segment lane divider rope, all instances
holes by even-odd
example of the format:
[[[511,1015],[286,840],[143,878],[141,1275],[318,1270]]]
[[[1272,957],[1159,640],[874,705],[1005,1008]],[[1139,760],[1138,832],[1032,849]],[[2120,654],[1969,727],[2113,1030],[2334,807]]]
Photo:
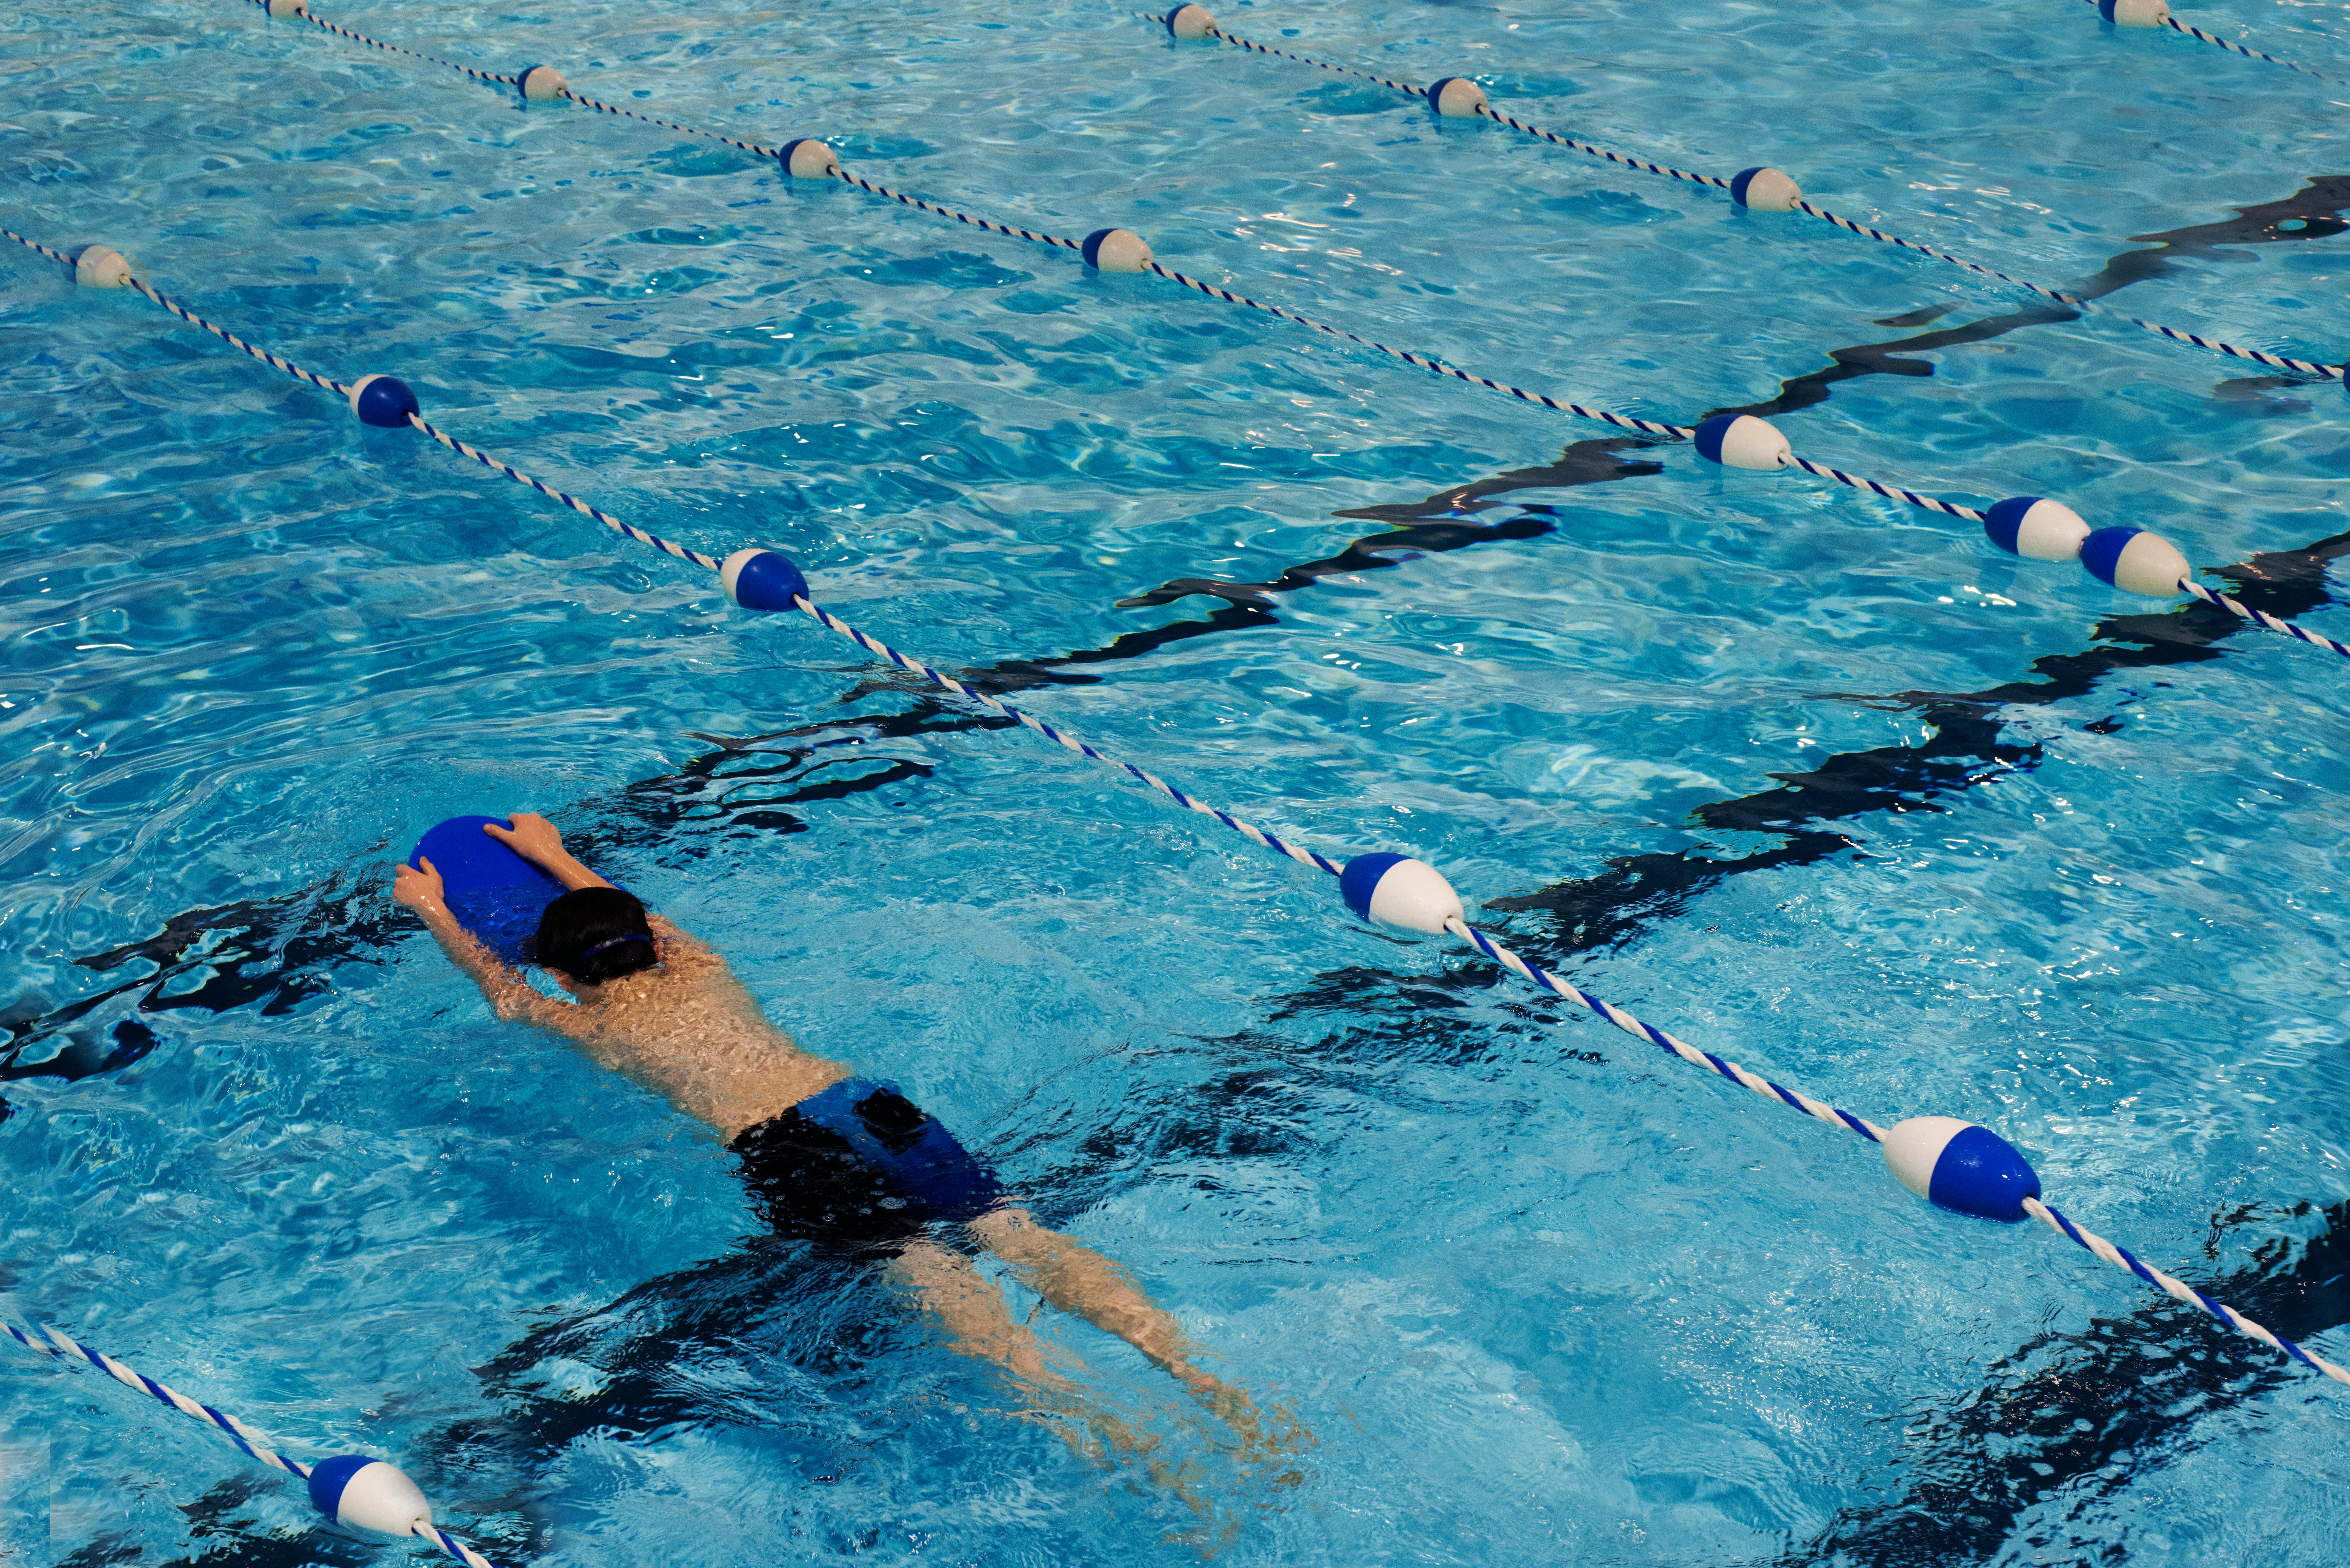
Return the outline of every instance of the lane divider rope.
[[[982,229],[1078,254],[1090,265],[1098,265],[1099,246],[1105,235],[1124,235],[1132,242],[1132,270],[1146,272],[1213,299],[1278,317],[1375,351],[1431,373],[1479,386],[1521,401],[1658,439],[1696,441],[1700,455],[1711,461],[1752,468],[1792,467],[1846,486],[1937,514],[1982,524],[2001,540],[1986,513],[1811,460],[1794,452],[1777,431],[1762,421],[1719,416],[1696,428],[1634,417],[1537,392],[1453,366],[1432,357],[1402,349],[1169,267],[1150,254],[1147,244],[1124,231],[1103,230],[1083,241],[1000,222],[900,192],[844,169],[827,146],[806,140],[773,147],[628,109],[576,91],[551,67],[537,67],[511,77],[493,77],[469,70],[467,74],[512,85],[539,80],[546,97],[563,99],[597,111],[713,140],[780,164],[788,177],[808,172],[832,178],[888,200]],[[611,527],[684,558],[692,558],[683,548],[631,528],[530,477],[520,474],[416,419],[416,426],[444,445],[538,489]],[[1853,232],[1908,248],[2085,306],[2089,302],[2015,280],[1960,258],[1898,238],[1797,201],[1804,210]],[[2338,376],[2340,369],[2248,350],[2128,317],[2136,324],[2165,336],[2285,369]],[[1674,178],[1735,191],[1738,182],[1628,159],[1508,119],[1518,129]],[[1206,32],[1237,46],[1306,63],[1335,73],[1357,76],[1409,94],[1419,91],[1403,83],[1256,44],[1214,28],[1211,22]],[[2175,587],[2264,627],[2270,620],[2179,576]],[[1744,448],[1760,455],[1751,460],[1724,455],[1723,432],[1733,424],[1755,427]],[[2273,626],[2305,642],[2350,658],[2350,650],[2333,640],[2281,622]],[[249,0],[255,5],[307,5],[307,0]],[[2156,597],[2170,593],[2173,586],[2167,581],[2153,587]],[[1478,112],[1492,114],[1478,93]],[[1742,443],[1731,441],[1729,449],[1734,453]],[[2013,549],[2012,538],[2002,546]],[[2115,582],[2109,573],[2101,580]]]
[[[1843,485],[1933,513],[1982,524],[2002,549],[2016,550],[2012,531],[2002,534],[1991,514],[1802,457],[1767,422],[1750,417],[1718,416],[1695,428],[1638,418],[1527,389],[1360,335],[1168,266],[1150,254],[1148,245],[1124,230],[1102,230],[1082,241],[1000,222],[901,192],[846,170],[822,143],[805,139],[776,148],[631,110],[577,92],[549,67],[536,67],[510,78],[468,70],[466,74],[515,86],[539,79],[545,97],[563,99],[590,109],[713,140],[778,163],[789,176],[818,173],[898,203],[1005,235],[1078,254],[1097,266],[1104,236],[1118,235],[1130,241],[1130,270],[1148,273],[1214,299],[1286,320],[1433,373],[1492,390],[1513,400],[1657,439],[1695,441],[1701,457],[1732,466],[1763,469],[1790,467]],[[2174,578],[2119,586],[2111,573],[2098,572],[2101,580],[2156,597],[2184,591],[2243,618],[2349,659],[2350,647],[2259,613],[2193,583],[2183,570]],[[685,559],[694,558],[680,545],[638,531],[456,441],[411,414],[415,426],[448,447],[546,493],[603,524]],[[1790,204],[1848,231],[1933,256],[2086,309],[2092,302],[2029,283],[1819,209],[1797,196]],[[1737,192],[1740,182],[1633,160],[1494,114],[1477,93],[1476,110],[1532,134],[1680,180]],[[2339,377],[2342,369],[2247,349],[2133,317],[2124,317],[2154,333],[2279,368]],[[1252,42],[1214,27],[1211,19],[1201,32],[1240,47],[1272,54],[1423,97],[1437,92]],[[307,5],[307,0],[248,0],[258,5]],[[188,314],[134,281],[132,285],[178,314]],[[1751,427],[1744,440],[1724,441],[1733,426]],[[2027,496],[2002,505],[2050,504]],[[2046,559],[2078,559],[2074,553],[2040,556]],[[212,331],[219,331],[189,314],[186,318]],[[1166,23],[1170,19],[1136,12],[1136,16]],[[437,57],[402,51],[438,64]]]
[[[2189,37],[2246,57],[2259,59],[2323,81],[2337,84],[2340,79],[2241,45],[2178,20],[2170,14],[2167,0],[2085,0],[2089,6],[2098,12],[2102,19],[2119,27],[2137,29],[2168,27]]]
[[[1444,360],[1395,347],[1171,268],[1149,256],[1144,245],[1137,268],[1218,301],[1272,316],[1365,348],[1430,372],[1483,388],[1523,402],[1659,439],[1688,441],[1698,435],[1695,428],[1626,415],[1570,400],[1552,397],[1456,367]],[[1007,223],[901,192],[847,170],[827,155],[822,174],[889,201],[984,230],[1085,255],[1088,242]],[[1943,514],[1980,523],[1984,514],[1970,507],[1793,456],[1787,464],[1841,484]],[[768,146],[630,110],[577,92],[566,83],[554,94],[594,110],[723,142],[761,158],[788,165],[792,148]]]
[[[1814,1120],[1848,1131],[1881,1147],[1892,1174],[1912,1191],[1945,1208],[1995,1220],[2038,1219],[2095,1256],[2184,1302],[2199,1305],[2220,1324],[2288,1355],[2335,1382],[2350,1384],[2350,1373],[2082,1228],[2041,1200],[2039,1179],[2014,1147],[1981,1126],[1939,1116],[1910,1117],[1889,1127],[1796,1091],[1659,1029],[1535,964],[1467,921],[1461,899],[1434,867],[1405,856],[1377,852],[1339,861],[1253,825],[873,637],[817,605],[797,566],[775,552],[750,547],[722,559],[659,539],[446,437],[416,418],[412,394],[390,378],[376,375],[345,389],[356,411],[372,423],[411,426],[632,538],[717,572],[730,598],[747,608],[800,612],[868,652],[954,695],[1003,716],[1287,859],[1337,877],[1347,905],[1367,920],[1454,938],[1509,971],[1668,1054]],[[302,1475],[240,1424],[76,1345],[73,1350],[125,1383],[229,1434],[248,1455]],[[331,390],[343,385],[248,345],[187,311],[173,310],[275,368]],[[473,1568],[487,1568],[479,1556],[428,1522],[418,1520],[414,1528]],[[66,254],[5,230],[0,232],[54,261],[67,262]],[[393,388],[369,416],[367,394]],[[41,1348],[13,1327],[10,1334],[30,1347]]]
[[[1899,236],[1820,207],[1795,192],[1786,210],[1798,211],[1858,236],[1952,265],[1981,277],[2015,286],[2064,306],[2116,319],[2167,338],[2293,373],[2344,379],[2345,366],[2272,353],[2150,321],[2066,291],[2024,279],[1939,248]],[[1742,206],[1747,203],[1736,180],[1694,172],[1617,151],[1533,124],[1492,106],[1479,90],[1464,112],[1583,154],[1677,181],[1731,192]],[[1259,43],[1211,24],[1201,34],[1244,51],[1278,57],[1370,82],[1431,104],[1436,87],[1422,87]],[[1133,13],[1137,18],[1166,26],[1171,14]]]
[[[372,1465],[399,1475],[387,1462],[354,1456],[315,1468],[278,1454],[265,1438],[234,1417],[193,1399],[100,1352],[83,1345],[53,1326],[36,1324],[39,1338],[2,1319],[0,1329],[23,1347],[55,1359],[83,1361],[170,1408],[222,1432],[247,1457],[309,1483],[319,1470],[339,1484],[338,1501],[348,1499],[352,1509],[361,1509],[369,1482],[361,1482],[362,1497],[353,1497],[348,1480]],[[426,1515],[390,1533],[421,1535],[468,1568],[496,1568],[494,1564],[467,1543],[430,1521],[428,1504]],[[344,1513],[343,1521],[380,1529]],[[413,1493],[412,1483],[399,1476],[409,1495]],[[316,1502],[322,1489],[314,1482],[311,1490]],[[332,1472],[337,1466],[346,1473],[338,1477]]]
[[[283,374],[346,400],[366,422],[411,427],[449,450],[549,498],[613,531],[706,569],[723,572],[725,562],[636,526],[458,439],[423,419],[411,390],[390,376],[366,377],[359,385],[347,385],[244,340],[140,280],[115,251],[93,245],[79,259],[2,226],[0,235],[82,275],[92,253],[107,258],[114,281]],[[1371,347],[1421,368],[1509,393],[1527,401],[1645,433],[1711,442],[1741,466],[1772,466],[1759,461],[1737,462],[1739,439],[1762,440],[1739,429],[1749,425],[1774,439],[1761,449],[1777,463],[1889,498],[1992,528],[2001,509],[2022,506],[2027,518],[2055,504],[2029,497],[2002,504],[1990,514],[1887,484],[1800,457],[1767,422],[1747,417],[1706,421],[1714,431],[1660,424],[1552,400],[1379,344],[1278,307],[1245,302],[1322,331]],[[2350,646],[2253,607],[2194,581],[2179,560],[2180,572],[2131,588],[2153,597],[2181,591],[2248,622],[2350,659]],[[374,417],[360,409],[361,394],[369,381],[397,397]],[[1170,269],[1159,269],[1170,280],[1239,301],[1240,297]],[[2054,507],[2085,536],[2095,537],[2069,509]],[[2134,530],[2106,530],[2156,544],[2156,536]],[[2110,585],[2116,580],[2111,569],[2097,574]],[[2004,547],[2017,548],[2012,528]]]

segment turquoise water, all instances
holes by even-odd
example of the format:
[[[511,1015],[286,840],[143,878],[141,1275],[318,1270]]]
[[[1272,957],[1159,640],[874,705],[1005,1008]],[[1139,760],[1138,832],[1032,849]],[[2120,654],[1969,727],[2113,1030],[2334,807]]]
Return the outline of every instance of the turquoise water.
[[[317,1457],[359,1448],[396,1459],[500,1563],[2339,1563],[2350,1395],[2208,1324],[2054,1237],[1934,1211],[1898,1189],[1868,1148],[1555,1009],[1461,950],[1351,923],[1329,885],[1025,734],[995,732],[813,627],[733,610],[709,579],[273,373],[128,293],[79,292],[15,246],[0,269],[5,975],[5,1299]],[[6,225],[56,246],[104,240],[192,307],[328,375],[400,374],[441,425],[634,522],[713,552],[773,544],[848,618],[1243,815],[1335,854],[1394,846],[1441,866],[1483,925],[1645,1019],[1866,1116],[1962,1115],[2013,1138],[2069,1213],[2327,1355],[2350,1356],[2345,673],[2327,654],[1993,554],[1970,528],[1804,479],[1730,473],[1180,292],[761,167],[725,147],[513,98],[221,0],[98,1],[0,18]],[[2171,536],[2210,580],[2345,639],[2342,389],[2254,384],[2253,368],[2093,319],[2054,324],[1957,271],[1229,49],[1176,46],[1114,7],[421,4],[321,12],[378,37],[500,69],[551,60],[583,91],[767,142],[816,134],[879,181],[1056,234],[1130,224],[1171,265],[1518,384],[1673,421],[1762,403],[1805,455],[1959,500],[2037,493]],[[1827,206],[2058,286],[2099,275],[2133,315],[2334,360],[2350,196],[2329,89],[2169,34],[2115,33],[2077,3],[1406,6],[1224,6],[1235,31],[1418,80],[1462,72],[1537,122],[1711,173],[1775,162]],[[1035,1319],[1156,1447],[1078,1452],[879,1286],[763,1241],[714,1139],[556,1042],[498,1023],[386,893],[390,860],[445,815],[541,808],[614,875],[716,943],[809,1048],[904,1084],[1056,1222],[1116,1258],[1315,1445],[1251,1462],[1123,1345],[1046,1311]],[[16,1354],[0,1359],[0,1561],[357,1564],[376,1551],[316,1531],[296,1490],[130,1391]],[[2350,67],[2341,7],[2251,4],[2186,18],[2323,69]]]

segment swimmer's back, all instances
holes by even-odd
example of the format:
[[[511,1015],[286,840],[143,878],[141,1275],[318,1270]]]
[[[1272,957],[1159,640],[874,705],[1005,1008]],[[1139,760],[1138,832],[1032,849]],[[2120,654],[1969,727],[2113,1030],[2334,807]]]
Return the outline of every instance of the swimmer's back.
[[[847,1065],[804,1052],[789,1033],[767,1020],[759,1002],[715,951],[664,918],[648,913],[647,920],[657,940],[659,964],[577,992],[576,1003],[558,1002],[532,991],[518,1013],[576,1039],[595,1061],[661,1094],[679,1110],[710,1124],[727,1140],[850,1076]]]

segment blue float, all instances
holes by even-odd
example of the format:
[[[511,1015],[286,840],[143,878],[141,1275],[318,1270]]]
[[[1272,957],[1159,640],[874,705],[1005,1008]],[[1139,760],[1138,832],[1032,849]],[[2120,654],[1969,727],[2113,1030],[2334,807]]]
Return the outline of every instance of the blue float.
[[[808,595],[808,586],[802,571],[788,557],[763,548],[752,547],[733,552],[720,566],[721,583],[729,597],[738,607],[761,611],[781,611],[795,609],[795,600]]]
[[[1940,1207],[1974,1216],[2012,1223],[2027,1218],[2022,1200],[2040,1197],[2041,1187],[2037,1174],[2016,1148],[1986,1128],[1951,1117],[1928,1116],[1906,1119],[1884,1133],[1882,1153],[1889,1169],[1907,1189]]]
[[[360,378],[351,388],[348,399],[354,414],[365,424],[383,428],[405,428],[411,416],[420,412],[420,405],[412,389],[398,379],[383,375],[370,375]]]
[[[2006,499],[1993,504],[1984,515],[1984,530],[1991,542],[2005,552],[2034,560],[2064,561],[2079,558],[2083,544],[2091,532],[2085,521],[2064,504],[2033,495]]]
[[[1767,421],[1750,415],[1718,414],[1703,421],[1695,428],[1692,440],[1701,458],[1725,466],[1761,471],[1775,470],[1785,465],[1792,456],[1792,448],[1783,434]]]
[[[1080,249],[1082,257],[1087,265],[1102,272],[1131,274],[1143,272],[1154,258],[1147,242],[1130,231],[1114,227],[1096,230],[1084,238]]]
[[[1451,921],[1466,920],[1461,899],[1442,875],[1421,860],[1389,852],[1376,852],[1351,857],[1340,874],[1340,893],[1347,907],[1361,919],[1435,934],[1447,932]]]
[[[2085,568],[2100,582],[2147,597],[2168,597],[2181,592],[2180,582],[2191,575],[2191,567],[2176,547],[2153,533],[2126,526],[2116,526],[2092,531],[2081,545],[2080,559]]]
[[[313,1468],[308,1480],[308,1498],[322,1515],[341,1524],[395,1536],[411,1535],[431,1525],[431,1503],[401,1470],[383,1460],[362,1455],[346,1455],[328,1459]]]
[[[778,161],[786,175],[795,179],[824,178],[837,175],[840,166],[837,154],[826,142],[814,138],[799,138],[787,142],[778,151]]]
[[[1448,77],[1432,83],[1426,90],[1426,99],[1434,112],[1443,118],[1471,118],[1489,106],[1485,92],[1472,79],[1458,77]]]
[[[1751,210],[1774,212],[1792,211],[1803,196],[1800,186],[1783,171],[1770,166],[1758,166],[1742,170],[1732,178],[1729,188],[1733,200],[1741,206]]]

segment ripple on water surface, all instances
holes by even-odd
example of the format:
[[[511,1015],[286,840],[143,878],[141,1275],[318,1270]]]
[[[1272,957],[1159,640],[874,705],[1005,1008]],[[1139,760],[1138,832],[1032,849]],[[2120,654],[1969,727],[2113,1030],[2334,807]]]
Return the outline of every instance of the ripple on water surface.
[[[997,1562],[2338,1563],[2343,1407],[2327,1387],[2062,1243],[1917,1204],[1852,1140],[1705,1078],[1442,946],[1352,925],[1327,884],[1062,752],[931,697],[814,628],[733,611],[706,577],[265,369],[128,294],[78,293],[26,252],[0,267],[14,372],[0,386],[5,1082],[5,1301],[250,1421],[298,1455],[390,1455],[499,1562],[735,1563],[834,1554]],[[2343,670],[2323,653],[1994,555],[1964,525],[1806,480],[1731,473],[1171,287],[778,171],[721,145],[506,94],[221,0],[106,1],[5,16],[7,226],[58,247],[103,239],[191,307],[328,376],[400,375],[438,424],[636,524],[720,555],[754,540],[790,551],[841,614],[1245,816],[1334,854],[1395,846],[1440,864],[1483,925],[1642,1018],[1866,1116],[1962,1115],[2014,1138],[2071,1214],[2328,1355],[2344,1345]],[[586,4],[537,10],[428,3],[326,14],[386,41],[502,70],[550,60],[585,93],[769,144],[816,133],[877,181],[1055,234],[1130,225],[1173,267],[1511,383],[1662,421],[1766,410],[1806,455],[1955,500],[2058,495],[2095,522],[2158,526],[2208,575],[2349,639],[2324,565],[2342,553],[2340,388],[2281,379],[2093,315],[2065,321],[1945,265],[1419,108],[1379,88],[1162,34],[1113,8]],[[1785,167],[1826,207],[2192,331],[2331,360],[2350,204],[2324,88],[2180,36],[2102,28],[2085,5],[1998,0],[1944,27],[1898,4],[1403,7],[1231,5],[1236,32],[1414,81],[1467,73],[1525,119],[1694,170]],[[872,1278],[762,1238],[715,1139],[556,1042],[497,1022],[386,893],[389,863],[442,816],[545,809],[598,864],[718,946],[807,1048],[903,1084],[1056,1223],[1124,1263],[1289,1434],[1250,1454],[1122,1343],[1046,1310],[1032,1321],[1131,1444],[1049,1420]],[[360,1561],[233,1449],[123,1391],[27,1358],[0,1362],[0,1553],[60,1563]],[[2268,5],[2202,23],[2324,70],[2350,57],[2335,9]]]

